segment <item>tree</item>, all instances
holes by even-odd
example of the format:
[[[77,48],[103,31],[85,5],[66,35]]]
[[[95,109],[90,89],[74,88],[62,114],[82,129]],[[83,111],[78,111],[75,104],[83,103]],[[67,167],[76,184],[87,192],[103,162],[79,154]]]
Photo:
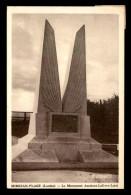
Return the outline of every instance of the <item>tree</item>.
[[[92,137],[93,137],[100,142],[105,143],[118,143],[118,126],[119,108],[119,99],[118,95],[114,94],[112,97],[102,101],[102,100],[96,102],[92,102],[89,100],[87,100],[87,114],[90,116],[91,120],[91,131]]]

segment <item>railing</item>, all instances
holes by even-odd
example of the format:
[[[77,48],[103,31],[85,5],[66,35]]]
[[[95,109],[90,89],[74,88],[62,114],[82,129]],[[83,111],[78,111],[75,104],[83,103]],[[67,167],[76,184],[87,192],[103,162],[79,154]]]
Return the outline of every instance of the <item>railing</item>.
[[[28,121],[30,118],[30,113],[33,113],[31,112],[22,112],[12,111],[12,121],[23,121],[21,120],[26,121]]]

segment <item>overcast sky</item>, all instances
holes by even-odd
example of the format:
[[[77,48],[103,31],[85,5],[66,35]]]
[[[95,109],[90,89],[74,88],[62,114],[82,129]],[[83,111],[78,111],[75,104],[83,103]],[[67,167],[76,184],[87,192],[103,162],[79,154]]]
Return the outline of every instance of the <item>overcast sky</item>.
[[[60,81],[61,95],[63,95],[67,82],[70,65],[70,63],[75,36],[76,33],[83,24],[85,24],[86,32],[86,54],[87,76],[87,96],[89,100],[96,101],[102,99],[106,99],[111,97],[114,93],[118,94],[118,61],[119,47],[118,32],[119,28],[118,23],[118,15],[108,15],[88,14],[84,15],[68,14],[13,14],[12,23],[12,111],[33,111],[34,99],[36,85],[36,81],[41,63],[42,49],[44,31],[45,19],[47,19],[50,23],[54,29],[55,33],[57,55]]]

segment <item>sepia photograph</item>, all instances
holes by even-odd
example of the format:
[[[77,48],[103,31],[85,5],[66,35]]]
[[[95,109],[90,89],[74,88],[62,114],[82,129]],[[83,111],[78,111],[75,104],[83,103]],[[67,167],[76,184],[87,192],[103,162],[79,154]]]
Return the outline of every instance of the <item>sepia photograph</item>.
[[[68,7],[22,7],[18,6],[12,7],[7,7],[7,97],[7,113],[8,117],[7,136],[7,188],[58,189],[124,189],[124,32],[126,27],[125,16],[125,6],[117,6]]]

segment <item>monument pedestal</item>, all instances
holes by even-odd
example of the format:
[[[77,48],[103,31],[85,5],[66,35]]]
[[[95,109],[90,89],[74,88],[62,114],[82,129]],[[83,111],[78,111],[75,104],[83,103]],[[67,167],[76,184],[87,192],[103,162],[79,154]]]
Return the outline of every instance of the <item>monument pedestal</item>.
[[[89,130],[90,125],[89,116],[82,116],[78,114],[70,113],[58,113],[48,112],[46,117],[47,123],[47,130],[46,128],[47,136],[38,133],[28,144],[28,149],[23,152],[13,159],[12,166],[12,170],[27,170],[50,169],[68,169],[97,168],[118,168],[118,162],[117,157],[102,150],[101,144],[96,141],[90,137],[90,128]],[[67,131],[67,128],[71,128]]]
[[[28,147],[29,148],[19,155],[14,159],[13,158],[12,166],[13,170],[24,170],[57,169],[68,169],[95,168],[117,168],[118,166],[118,162],[117,157],[113,156],[113,155],[106,152],[101,149],[101,144],[100,144],[93,139],[91,138],[87,138],[87,140],[81,140],[80,137],[76,136],[73,134],[69,135],[69,133],[52,133],[52,134],[45,139],[46,140],[41,139],[38,137],[33,138],[31,142],[29,142]]]

